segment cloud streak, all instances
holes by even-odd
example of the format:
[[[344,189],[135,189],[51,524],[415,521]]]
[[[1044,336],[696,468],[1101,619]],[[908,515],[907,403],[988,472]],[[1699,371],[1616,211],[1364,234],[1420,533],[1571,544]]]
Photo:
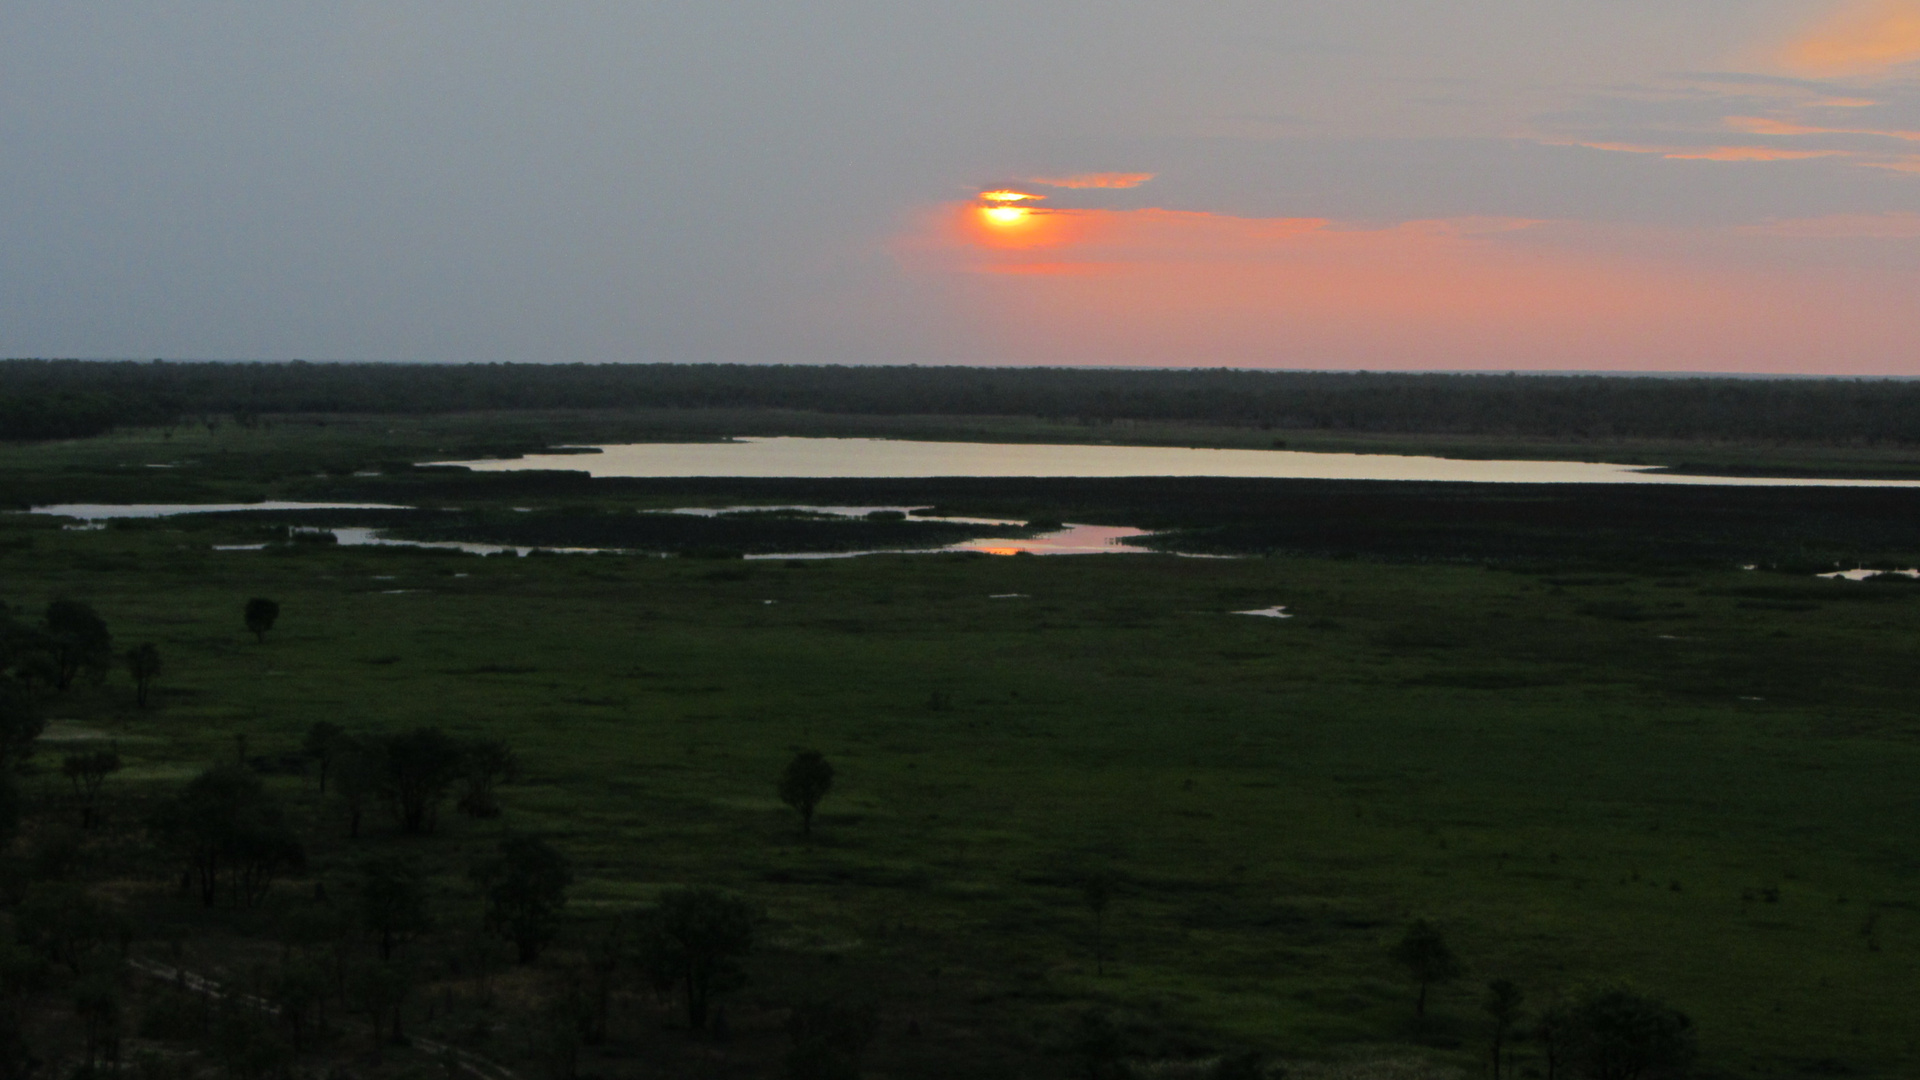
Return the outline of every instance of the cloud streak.
[[[1046,186],[1067,189],[1131,189],[1154,179],[1156,173],[1131,173],[1110,172],[1106,173],[1090,173],[1048,178],[1042,177],[1027,178],[1026,182]]]

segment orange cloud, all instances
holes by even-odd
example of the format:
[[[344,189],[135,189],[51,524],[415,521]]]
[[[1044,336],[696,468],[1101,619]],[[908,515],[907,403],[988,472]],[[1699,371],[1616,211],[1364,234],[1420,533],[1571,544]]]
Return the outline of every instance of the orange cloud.
[[[1812,158],[1853,156],[1849,151],[1833,150],[1800,151],[1758,146],[1737,146],[1694,148],[1621,143],[1578,142],[1570,144],[1587,148],[1615,152],[1656,155],[1673,160],[1732,162],[1762,162],[1800,160]]]
[[[1791,123],[1762,117],[1726,117],[1725,122],[1729,127],[1749,134],[1791,136],[1834,134],[1874,136],[1906,141],[1920,141],[1920,131],[1908,131],[1888,129],[1850,128],[1815,126]]]
[[[1053,178],[1029,178],[1027,182],[1053,187],[1071,189],[1124,189],[1136,187],[1155,178],[1155,173],[1089,173]]]
[[[1920,59],[1920,0],[1867,0],[1847,5],[1791,43],[1781,52],[1780,59],[1790,70],[1810,75],[1876,74]]]
[[[1785,161],[1838,156],[1850,156],[1847,152],[1835,150],[1792,150],[1759,146],[1729,146],[1690,151],[1665,152],[1664,157],[1671,160],[1693,160],[1727,162],[1758,162]]]

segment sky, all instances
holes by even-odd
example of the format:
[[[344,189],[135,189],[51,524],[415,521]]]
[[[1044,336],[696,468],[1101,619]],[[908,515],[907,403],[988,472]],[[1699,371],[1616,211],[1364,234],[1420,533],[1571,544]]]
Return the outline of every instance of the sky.
[[[554,2],[95,3],[0,0],[0,356],[450,361],[1035,364],[1442,370],[1588,370],[1920,375],[1920,0],[1105,0]]]

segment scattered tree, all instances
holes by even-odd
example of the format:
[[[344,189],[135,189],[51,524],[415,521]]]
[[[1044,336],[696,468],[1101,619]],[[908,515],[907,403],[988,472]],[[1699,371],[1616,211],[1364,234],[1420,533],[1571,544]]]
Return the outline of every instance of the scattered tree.
[[[1532,1036],[1539,1042],[1546,1067],[1546,1080],[1558,1080],[1561,1068],[1565,1063],[1569,1039],[1572,1033],[1571,1007],[1563,1000],[1556,1000],[1539,1013],[1532,1030]]]
[[[834,777],[833,767],[817,749],[801,749],[783,770],[778,786],[778,793],[782,801],[800,813],[803,820],[803,836],[810,837],[811,821],[818,803],[831,791]]]
[[[566,891],[574,879],[566,856],[538,837],[511,837],[500,842],[497,855],[473,867],[472,876],[485,894],[487,927],[514,942],[520,963],[531,964],[558,930],[561,912],[567,902]]]
[[[33,754],[36,740],[44,730],[45,724],[31,690],[25,686],[10,679],[0,679],[0,771],[12,771]]]
[[[474,818],[494,818],[500,816],[501,810],[495,791],[497,785],[518,779],[519,769],[517,758],[506,744],[498,740],[473,740],[462,747],[460,763],[461,795],[456,804],[460,811]]]
[[[395,951],[432,927],[427,908],[424,881],[415,863],[400,859],[388,858],[371,860],[363,864],[360,899],[362,926],[374,937],[382,962],[390,960]]]
[[[238,904],[252,907],[265,897],[275,877],[305,867],[305,850],[286,823],[280,807],[254,773],[239,765],[224,765],[205,770],[157,812],[153,826],[162,839],[185,857],[203,903],[213,907],[223,886]]]
[[[103,975],[93,975],[80,981],[74,988],[73,1010],[82,1025],[85,1062],[81,1076],[93,1076],[102,1073],[109,1076],[118,1076],[121,1041],[121,1009],[118,989],[110,978]]]
[[[162,663],[158,647],[151,643],[145,643],[125,653],[124,659],[136,687],[136,703],[139,708],[148,708],[150,687],[162,669]]]
[[[645,963],[659,987],[677,987],[685,992],[689,1027],[699,1031],[707,1026],[711,998],[745,984],[738,960],[752,949],[757,911],[747,900],[710,887],[681,887],[663,891],[643,946]]]
[[[380,746],[351,736],[343,736],[334,744],[332,769],[335,775],[335,789],[347,810],[349,838],[358,838],[367,802],[381,790],[383,767]]]
[[[460,746],[438,728],[424,727],[385,739],[381,763],[381,789],[388,799],[402,832],[410,834],[432,833],[436,827],[438,809],[459,772],[462,758]]]
[[[280,612],[279,604],[273,600],[261,597],[254,597],[247,602],[244,609],[243,616],[247,630],[255,635],[258,642],[264,643],[265,636],[273,627]]]
[[[1689,1017],[1659,1001],[1631,989],[1612,987],[1588,991],[1574,1003],[1565,1016],[1565,1061],[1587,1080],[1658,1080],[1683,1074],[1696,1055],[1696,1036]]]
[[[43,881],[28,885],[13,914],[14,932],[19,941],[44,963],[64,967],[78,975],[97,965],[100,953],[119,936],[119,921],[101,906],[80,886],[72,883]]]
[[[329,771],[336,758],[349,741],[349,737],[341,727],[328,721],[318,721],[310,727],[303,741],[303,753],[317,764],[320,795],[326,793]]]
[[[111,636],[103,620],[88,604],[68,599],[59,599],[49,604],[45,617],[46,639],[52,656],[55,687],[64,692],[81,673],[103,674],[110,668],[112,656]]]
[[[1453,981],[1462,975],[1462,967],[1437,928],[1426,920],[1420,919],[1411,924],[1401,940],[1391,951],[1391,958],[1405,970],[1418,986],[1415,1015],[1423,1017],[1429,987]]]
[[[1524,996],[1520,987],[1511,979],[1497,979],[1489,982],[1482,1006],[1493,1022],[1491,1042],[1491,1058],[1494,1080],[1500,1080],[1504,1065],[1505,1048],[1521,1018]]]
[[[64,755],[61,772],[68,779],[81,803],[82,811],[82,828],[92,828],[96,822],[97,795],[106,778],[123,767],[116,747],[102,750],[88,751]]]

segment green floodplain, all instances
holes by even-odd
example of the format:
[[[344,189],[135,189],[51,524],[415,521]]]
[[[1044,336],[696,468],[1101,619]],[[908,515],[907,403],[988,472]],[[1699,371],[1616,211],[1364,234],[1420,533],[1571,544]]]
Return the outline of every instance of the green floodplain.
[[[287,931],[320,903],[347,906],[368,858],[393,854],[426,871],[433,928],[408,947],[407,1028],[535,1076],[782,1076],[792,1010],[829,1002],[874,1009],[866,1077],[1196,1076],[1220,1053],[1258,1050],[1270,1076],[1486,1076],[1488,981],[1513,979],[1532,1014],[1595,985],[1627,984],[1692,1019],[1701,1077],[1910,1076],[1920,1064],[1920,753],[1914,715],[1920,584],[1819,580],[1813,569],[1920,563],[1912,493],[1712,489],[1512,491],[1244,482],[1232,521],[1146,481],[1087,484],[597,482],[407,470],[406,462],[674,432],[1045,434],[1041,422],[798,421],[780,414],[553,416],[322,418],[151,429],[0,449],[0,497],[12,504],[320,498],[459,508],[567,521],[698,503],[926,504],[1188,531],[1194,548],[1241,557],[884,555],[828,560],[740,560],[720,552],[494,557],[286,541],[287,522],[252,516],[162,519],[80,531],[46,515],[0,514],[0,596],[26,624],[58,597],[92,605],[121,651],[152,642],[165,662],[144,710],[124,665],[43,699],[47,729],[20,785],[24,813],[0,903],[18,906],[35,875],[75,885],[125,921],[124,952],[255,988],[300,952]],[[607,1036],[555,1056],[552,1013],[622,919],[684,884],[729,889],[762,912],[722,1039],[687,1031],[683,1011],[636,976],[619,976]],[[495,820],[444,813],[436,836],[404,836],[376,809],[357,839],[299,754],[316,721],[371,735],[425,727],[508,743],[522,766]],[[307,857],[257,908],[205,907],[179,890],[181,864],[144,828],[155,807],[211,763],[252,759],[298,829]],[[347,1068],[369,1075],[443,1075],[432,1053],[377,1046],[343,989],[332,1031],[253,1068],[202,1027],[168,1022],[187,992],[127,975],[121,994],[126,1057],[160,1077]],[[533,966],[463,963],[483,917],[468,867],[510,833],[546,838],[574,868],[561,935]],[[1418,919],[1439,927],[1464,970],[1415,1013],[1416,986],[1389,953]],[[1682,449],[1724,463],[1904,469],[1896,452],[1717,445]],[[42,1061],[76,1060],[87,1029],[52,970],[27,1004]],[[775,792],[781,769],[801,747],[820,749],[837,771],[809,838]],[[121,755],[87,830],[62,755],[110,744]],[[249,597],[277,600],[280,618],[260,641],[241,620]],[[1512,1044],[1511,1075],[1547,1075],[1541,1041]],[[1468,525],[1516,513],[1527,527],[1492,539]],[[1112,1049],[1088,1049],[1089,1015],[1102,1018]],[[1213,446],[1274,435],[1213,430]],[[1233,614],[1279,604],[1287,619]]]

